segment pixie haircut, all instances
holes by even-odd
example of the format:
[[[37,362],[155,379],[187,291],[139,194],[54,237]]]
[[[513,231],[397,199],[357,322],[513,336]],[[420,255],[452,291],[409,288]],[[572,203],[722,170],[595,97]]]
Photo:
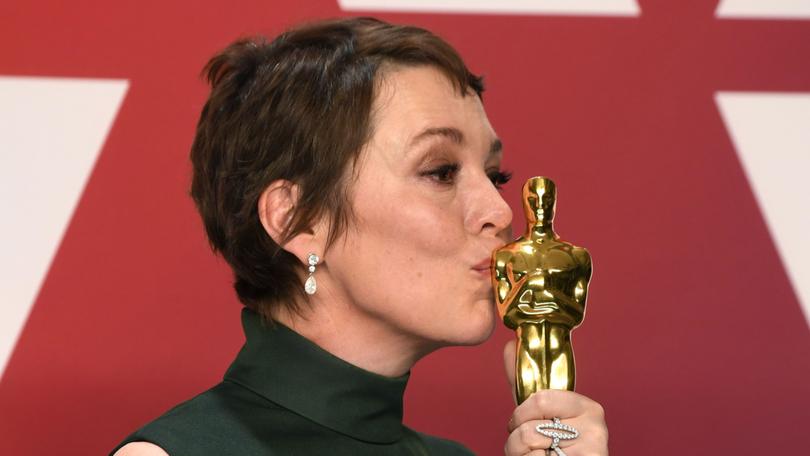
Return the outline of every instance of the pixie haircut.
[[[322,215],[331,219],[327,247],[347,228],[351,213],[347,184],[362,149],[371,136],[372,108],[376,86],[384,72],[403,66],[432,66],[442,72],[464,96],[474,92],[479,98],[483,90],[482,79],[470,72],[456,51],[441,38],[419,27],[393,25],[368,17],[317,22],[291,29],[269,42],[262,37],[238,40],[213,57],[202,71],[212,89],[201,113],[191,151],[193,170],[191,195],[200,213],[212,250],[220,253],[233,269],[236,291],[241,302],[270,320],[278,305],[296,312],[307,297],[302,293],[305,267],[296,256],[286,251],[267,234],[260,221],[257,208],[260,195],[274,181],[281,179],[294,183],[299,190],[284,239],[309,230]]]

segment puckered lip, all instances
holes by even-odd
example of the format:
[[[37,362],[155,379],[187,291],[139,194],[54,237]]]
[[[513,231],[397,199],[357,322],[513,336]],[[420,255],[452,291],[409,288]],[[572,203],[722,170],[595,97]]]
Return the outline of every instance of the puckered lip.
[[[484,271],[490,271],[491,267],[491,259],[492,258],[488,257],[473,266],[472,269],[483,272]]]

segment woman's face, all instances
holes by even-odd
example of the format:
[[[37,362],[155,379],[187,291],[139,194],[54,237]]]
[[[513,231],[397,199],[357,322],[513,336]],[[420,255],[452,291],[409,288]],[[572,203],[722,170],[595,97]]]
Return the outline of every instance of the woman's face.
[[[479,98],[471,93],[464,97],[439,70],[426,66],[390,70],[380,83],[373,110],[373,136],[362,154],[349,189],[353,218],[348,229],[326,253],[324,260],[334,292],[343,295],[369,322],[363,329],[402,336],[429,350],[443,345],[474,344],[484,341],[493,330],[495,313],[490,277],[490,260],[492,251],[503,244],[512,216],[511,210],[499,194],[501,152],[500,143],[487,118]]]

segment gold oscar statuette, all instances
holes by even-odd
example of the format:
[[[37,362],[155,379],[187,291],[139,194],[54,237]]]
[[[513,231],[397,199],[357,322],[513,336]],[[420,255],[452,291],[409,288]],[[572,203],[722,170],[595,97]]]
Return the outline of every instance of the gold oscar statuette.
[[[581,323],[584,315],[588,286],[592,271],[591,257],[586,249],[571,244],[560,239],[553,229],[553,221],[556,202],[556,188],[553,181],[544,177],[535,177],[526,181],[522,194],[527,223],[527,233],[493,253],[493,285],[499,314],[507,327],[517,332],[515,401],[519,404],[536,391],[542,389],[575,390],[575,366],[570,331]]]

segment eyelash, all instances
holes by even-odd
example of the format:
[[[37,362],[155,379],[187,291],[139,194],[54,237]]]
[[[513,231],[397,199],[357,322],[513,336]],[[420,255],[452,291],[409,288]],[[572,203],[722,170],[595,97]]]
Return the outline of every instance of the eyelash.
[[[422,173],[423,176],[434,178],[439,184],[452,184],[453,179],[461,167],[457,164],[445,164]],[[509,182],[512,177],[512,173],[508,171],[495,170],[488,173],[488,176],[493,185],[500,190],[502,186]]]
[[[437,182],[441,184],[451,184],[460,167],[458,164],[445,164],[429,170],[422,173],[423,176],[433,178]]]
[[[494,186],[499,190],[503,188],[501,187],[506,184],[511,180],[512,176],[512,172],[508,171],[499,170],[489,173],[489,177]]]

